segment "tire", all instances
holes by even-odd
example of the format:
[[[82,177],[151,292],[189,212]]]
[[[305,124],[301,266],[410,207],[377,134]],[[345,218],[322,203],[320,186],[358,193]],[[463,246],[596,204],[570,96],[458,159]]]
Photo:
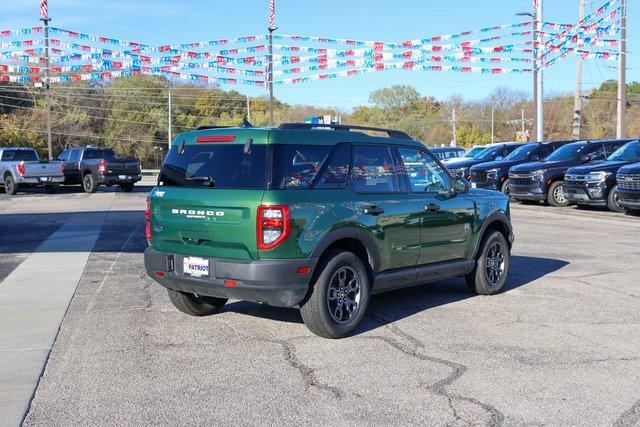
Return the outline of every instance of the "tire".
[[[4,181],[4,185],[5,193],[9,195],[14,195],[16,194],[18,190],[18,186],[11,175],[7,175]]]
[[[49,194],[54,194],[57,192],[58,188],[57,186],[48,185],[44,187],[46,193]]]
[[[509,196],[509,186],[510,180],[507,178],[503,183],[501,187],[501,192],[506,195]]]
[[[313,288],[309,298],[300,310],[304,322],[309,330],[320,337],[329,338],[341,338],[347,336],[357,328],[366,313],[369,300],[371,286],[367,270],[361,259],[351,252],[339,250],[328,251],[323,258],[312,283]],[[351,307],[350,311],[345,307]]]
[[[570,202],[569,202],[564,194],[564,181],[560,180],[553,183],[550,187],[548,191],[547,197],[547,201],[551,206],[558,207],[564,207],[569,206]]]
[[[483,238],[474,270],[465,276],[466,283],[471,291],[479,295],[491,295],[500,292],[506,282],[508,276],[510,263],[510,251],[509,246],[505,237],[501,232],[491,230]],[[499,248],[500,252],[494,251],[494,248]]]
[[[607,205],[608,209],[614,212],[620,213],[624,213],[625,209],[620,205],[617,190],[619,186],[615,185],[609,192],[607,199]]]
[[[123,192],[132,192],[134,187],[134,184],[132,183],[123,183],[125,184],[120,184],[120,187]]]
[[[96,180],[93,174],[89,173],[84,176],[82,184],[83,184],[83,188],[86,193],[94,193],[97,189],[98,185]]]
[[[221,310],[228,300],[223,298],[200,296],[193,294],[168,289],[169,297],[175,308],[184,313],[193,316],[205,316],[215,314],[221,311]]]

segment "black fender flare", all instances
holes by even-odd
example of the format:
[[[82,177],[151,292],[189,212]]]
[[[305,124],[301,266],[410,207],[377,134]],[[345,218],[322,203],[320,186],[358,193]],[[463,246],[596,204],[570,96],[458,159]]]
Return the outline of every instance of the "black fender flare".
[[[380,267],[380,256],[379,251],[374,239],[367,231],[357,227],[351,226],[346,226],[331,231],[324,235],[317,244],[310,257],[313,258],[319,258],[329,246],[338,241],[347,238],[357,240],[366,248],[369,260],[369,264],[374,272],[378,272]]]
[[[511,249],[512,243],[513,245],[514,238],[512,225],[510,219],[505,212],[501,211],[495,211],[485,218],[481,227],[478,233],[478,237],[476,241],[473,256],[474,260],[477,257],[484,234],[489,226],[497,222],[501,223],[508,231],[507,241]]]

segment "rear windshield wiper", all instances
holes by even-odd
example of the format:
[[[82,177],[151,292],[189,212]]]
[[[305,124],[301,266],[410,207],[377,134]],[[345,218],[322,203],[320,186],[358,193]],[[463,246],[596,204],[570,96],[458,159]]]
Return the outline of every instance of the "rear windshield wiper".
[[[204,186],[215,187],[215,178],[213,177],[197,176],[193,176],[195,177],[186,178],[186,181],[194,181],[199,182]]]

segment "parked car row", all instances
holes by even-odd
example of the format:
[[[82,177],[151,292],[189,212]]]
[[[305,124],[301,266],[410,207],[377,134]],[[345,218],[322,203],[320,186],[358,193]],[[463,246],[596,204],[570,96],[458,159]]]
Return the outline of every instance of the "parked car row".
[[[571,204],[605,206],[615,212],[622,212],[626,209],[640,209],[640,142],[636,139],[614,140],[554,141],[529,143],[498,143],[475,148],[476,153],[457,160],[443,162],[453,175],[469,179],[472,187],[497,190],[509,195],[512,199],[524,202],[543,202],[555,206],[567,206]]]
[[[14,195],[21,189],[29,187],[43,187],[47,193],[54,193],[59,185],[82,185],[83,190],[88,193],[94,193],[100,185],[112,186],[117,184],[125,193],[133,190],[134,184],[142,179],[140,161],[134,158],[118,158],[113,149],[88,146],[83,148],[72,148],[66,149],[53,161],[40,160],[37,151],[31,148],[0,148],[0,174],[2,178],[2,186],[7,194]]]

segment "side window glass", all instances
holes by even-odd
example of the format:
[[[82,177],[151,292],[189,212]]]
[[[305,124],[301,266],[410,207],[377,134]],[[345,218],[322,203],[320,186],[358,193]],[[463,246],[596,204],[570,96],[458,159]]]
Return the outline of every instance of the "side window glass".
[[[623,145],[625,144],[606,144],[605,146],[604,144],[606,158],[607,157]]]
[[[403,164],[403,169],[402,173],[406,175],[410,184],[412,192],[426,192],[435,193],[445,191],[450,188],[450,181],[448,176],[439,163],[437,162],[424,151],[412,148],[405,148],[399,147],[398,151]]]
[[[388,146],[378,146],[356,145],[353,151],[353,165],[351,177],[352,187],[355,192],[383,193],[398,192],[399,188],[398,177],[394,167],[394,163]]]
[[[63,161],[68,161],[69,151],[65,149],[57,158],[58,160]]]
[[[347,187],[350,153],[350,148],[349,144],[344,143],[336,146],[332,154],[321,171],[314,188],[321,189],[342,189]]]
[[[273,184],[275,188],[282,189],[310,189],[323,165],[328,158],[332,148],[331,146],[311,145],[275,144],[273,148]]]
[[[78,162],[80,158],[80,150],[76,149],[70,151],[69,160],[71,162]]]
[[[592,148],[588,154],[587,152],[587,156],[590,161],[597,160],[604,160],[606,155],[605,154],[605,150],[604,145],[600,144],[595,147]]]

